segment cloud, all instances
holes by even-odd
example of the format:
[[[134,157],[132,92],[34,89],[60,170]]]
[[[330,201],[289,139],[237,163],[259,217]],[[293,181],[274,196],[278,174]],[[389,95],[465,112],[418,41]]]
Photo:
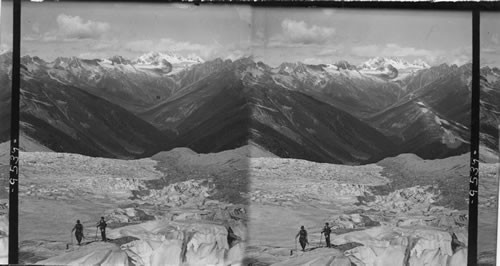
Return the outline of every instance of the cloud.
[[[229,59],[233,61],[238,59],[241,58],[251,56],[248,52],[241,50],[236,50],[232,51],[228,54],[223,57],[224,60]]]
[[[256,30],[255,33],[255,37],[260,40],[263,40],[265,38],[265,34],[263,30]]]
[[[206,49],[208,49],[209,48],[205,45],[195,43],[187,42],[181,42],[168,38],[162,38],[160,41],[159,45],[164,47],[168,47],[168,49],[175,52],[176,51],[198,51]]]
[[[133,41],[129,42],[124,45],[125,49],[126,49],[133,52],[146,52],[156,50],[154,47],[156,43],[151,40],[136,40],[138,41]]]
[[[115,51],[119,50],[120,46],[120,42],[117,40],[114,40],[110,41],[99,41],[96,43],[92,43],[90,47],[88,48],[94,51],[98,51],[115,50]]]
[[[110,24],[103,22],[92,21],[90,20],[84,21],[81,17],[77,16],[72,16],[63,14],[59,14],[56,20],[58,27],[57,34],[67,39],[99,39],[106,33],[110,30]]]
[[[491,42],[496,45],[500,44],[500,37],[497,33],[493,33],[491,36]]]
[[[237,6],[237,5],[233,7],[236,9],[236,10],[240,19],[248,24],[251,24],[252,22],[252,8],[251,10],[250,6]]]
[[[403,47],[393,43],[389,43],[384,46],[374,45],[358,46],[352,48],[352,52],[356,55],[366,57],[372,57],[376,56],[389,57],[391,56],[396,57],[404,57],[408,56],[421,57],[430,57],[436,55],[436,51],[434,51],[423,49],[419,49],[412,47]]]
[[[80,54],[76,57],[84,59],[90,59],[103,58],[110,57],[108,56],[110,55],[105,52],[85,52]]]
[[[492,54],[500,54],[500,50],[496,48],[490,47],[485,47],[481,48],[481,53]]]
[[[155,51],[169,51],[173,52],[184,51],[199,51],[208,48],[205,45],[188,42],[176,41],[172,39],[168,38],[163,38],[158,41],[148,40],[142,40],[132,41],[126,44],[125,46],[128,50],[136,52]]]
[[[180,3],[173,3],[169,5],[171,6],[178,9],[186,9],[193,8],[193,5],[192,4]]]
[[[363,46],[356,46],[351,49],[352,53],[357,56],[366,57],[370,57],[379,56],[380,50],[381,50],[379,46],[375,45],[367,45]]]
[[[269,45],[275,47],[281,46],[300,45],[323,44],[330,40],[334,36],[336,31],[335,28],[329,27],[325,27],[314,25],[308,25],[306,22],[286,19],[281,22],[282,33],[278,35],[271,37],[270,40]]]
[[[322,9],[323,14],[327,16],[331,16],[335,14],[336,12],[336,10],[329,8],[324,8],[326,9]]]
[[[109,24],[105,22],[100,22],[89,20],[85,21],[80,17],[61,14],[56,17],[57,28],[44,32],[40,32],[40,27],[39,23],[34,23],[31,30],[35,33],[24,35],[22,37],[24,41],[30,41],[53,42],[57,41],[72,42],[82,40],[102,40],[104,35],[109,32],[110,28],[111,28]]]
[[[425,49],[419,49],[412,47],[403,47],[396,44],[390,43],[391,44],[387,44],[382,53],[385,54],[393,54],[393,56],[400,57],[412,56],[421,57],[427,57],[434,56],[437,52]]]
[[[32,28],[33,32],[38,33],[40,32],[40,24],[38,22],[34,22],[36,23],[33,23]]]
[[[159,40],[142,40],[132,41],[125,44],[124,48],[130,52],[141,53],[153,51],[162,52],[185,53],[193,53],[198,55],[205,59],[213,56],[215,49],[215,45],[207,45],[201,44],[182,41],[178,41],[168,38],[163,38]]]
[[[340,45],[330,46],[328,48],[318,49],[320,50],[316,52],[315,55],[319,57],[325,57],[339,56],[344,53],[345,53],[345,48],[343,45],[339,44]]]
[[[432,65],[444,63],[455,64],[460,65],[469,62],[471,59],[471,51],[470,47],[464,47],[447,50],[441,50],[437,49],[435,50],[421,49],[413,47],[403,46],[393,43],[389,43],[384,45],[368,45],[352,47],[350,52],[355,56],[364,58],[379,57],[396,57],[405,58],[412,60],[419,58],[424,60],[428,63]]]
[[[0,51],[12,50],[13,38],[13,34],[11,33],[2,33],[4,34],[0,34]]]
[[[38,34],[33,34],[35,35],[31,34],[33,35],[26,35],[22,37],[22,41],[39,41],[42,37],[42,35]]]
[[[315,65],[323,64],[325,63],[324,59],[315,57],[311,57],[309,58],[305,58],[302,62],[306,64]]]
[[[10,50],[10,46],[8,44],[4,43],[0,43],[0,51],[3,51]]]
[[[50,42],[58,40],[57,32],[53,31],[49,32],[46,32],[46,33],[42,35],[41,40],[44,42]],[[25,37],[28,38],[29,41],[29,37]],[[36,39],[32,39],[30,40],[34,40]],[[38,38],[40,38],[39,36]]]
[[[406,47],[398,45],[399,44],[389,43],[384,46],[378,45],[370,45],[353,47],[351,50],[353,54],[357,56],[366,58],[373,57],[399,57],[403,58],[407,57],[416,58],[421,58],[427,61],[431,64],[440,59],[442,55],[442,51],[437,51],[424,49],[420,49],[413,47]]]
[[[454,64],[460,66],[471,62],[471,60],[470,56],[464,54],[462,55],[461,55],[454,57],[453,58],[451,61],[449,61],[450,64]]]

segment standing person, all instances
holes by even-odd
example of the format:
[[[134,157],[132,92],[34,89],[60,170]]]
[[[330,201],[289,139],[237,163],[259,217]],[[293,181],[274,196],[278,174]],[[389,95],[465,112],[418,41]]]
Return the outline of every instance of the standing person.
[[[106,232],[105,232],[107,224],[106,223],[103,216],[102,218],[101,216],[101,220],[98,222],[97,227],[99,227],[101,232],[102,240],[102,241],[106,242],[107,240],[106,236]]]
[[[325,225],[321,233],[323,233],[325,236],[326,245],[329,249],[331,246],[330,237],[331,231],[331,227],[329,227],[329,223],[325,223]]]
[[[241,241],[241,238],[235,234],[231,227],[228,225],[226,225],[226,226],[228,233],[227,239],[230,249],[233,245],[232,244],[237,242],[234,241]]]
[[[81,246],[81,241],[83,237],[83,226],[78,219],[75,225],[72,230],[72,232],[75,231],[75,236],[77,240],[79,246],[80,244]]]
[[[307,232],[304,227],[305,226],[301,226],[301,228],[299,232],[296,236],[296,238],[299,237],[299,242],[302,248],[302,251],[305,251],[305,248],[306,244],[309,244],[307,237]]]

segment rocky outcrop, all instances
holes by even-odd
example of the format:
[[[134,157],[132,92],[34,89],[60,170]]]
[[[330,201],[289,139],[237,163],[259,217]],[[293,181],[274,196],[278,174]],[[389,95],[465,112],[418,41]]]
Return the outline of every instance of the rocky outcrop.
[[[420,212],[429,210],[431,204],[435,202],[439,194],[434,191],[432,186],[415,186],[408,188],[400,189],[390,193],[389,195],[383,196],[379,195],[375,196],[375,200],[366,204],[366,205],[370,207],[374,207],[380,209],[390,210],[397,213],[416,212]]]
[[[133,208],[129,208],[121,209],[123,208],[118,208],[106,212],[104,217],[108,224],[117,223],[128,223],[132,222],[143,221],[154,220],[155,216],[148,214],[142,210],[141,209]]]
[[[341,215],[332,221],[331,225],[332,225],[337,229],[347,229],[362,228],[366,228],[380,225],[380,222],[375,221],[370,218],[369,216],[356,213],[352,214],[349,214],[351,215],[345,214]]]
[[[169,185],[160,189],[150,189],[148,195],[138,196],[142,201],[157,205],[173,207],[186,206],[186,205],[194,207],[204,205],[207,199],[215,190],[215,186],[211,180],[187,180],[189,181],[180,182]]]

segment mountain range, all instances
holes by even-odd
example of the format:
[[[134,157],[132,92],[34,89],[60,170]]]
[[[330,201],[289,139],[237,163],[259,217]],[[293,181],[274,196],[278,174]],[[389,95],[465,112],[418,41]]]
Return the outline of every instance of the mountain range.
[[[57,58],[50,63],[35,56],[22,56],[21,130],[31,138],[55,151],[64,151],[96,156],[124,158],[136,158],[175,147],[188,147],[198,152],[207,153],[240,147],[251,141],[279,156],[306,159],[313,161],[352,164],[372,162],[391,155],[402,153],[414,153],[426,159],[441,158],[469,152],[471,64],[459,66],[444,64],[432,67],[422,61],[409,62],[396,58],[375,58],[357,66],[344,61],[328,64],[312,65],[299,62],[286,63],[273,67],[249,58],[234,60],[215,59],[206,62],[195,56],[186,58],[172,54],[149,53],[131,61],[120,56],[104,59]],[[482,68],[482,80],[481,113],[482,143],[493,150],[498,146],[498,109],[500,71],[496,68]],[[10,53],[0,55],[0,81],[5,82],[8,77]]]

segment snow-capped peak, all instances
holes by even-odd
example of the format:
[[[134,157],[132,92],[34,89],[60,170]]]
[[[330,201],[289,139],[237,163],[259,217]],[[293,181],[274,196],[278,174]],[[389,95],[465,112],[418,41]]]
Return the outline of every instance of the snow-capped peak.
[[[192,64],[201,63],[204,61],[200,57],[193,55],[186,57],[181,56],[168,52],[164,53],[156,52],[150,52],[140,56],[132,62],[135,64],[148,65],[153,65],[157,66],[165,64],[165,61],[171,64]]]
[[[414,69],[422,69],[430,67],[424,60],[418,59],[411,63],[400,58],[394,57],[389,58],[379,57],[374,58],[370,59],[359,66],[360,69],[373,70],[381,69],[389,65],[390,65],[399,70]]]

